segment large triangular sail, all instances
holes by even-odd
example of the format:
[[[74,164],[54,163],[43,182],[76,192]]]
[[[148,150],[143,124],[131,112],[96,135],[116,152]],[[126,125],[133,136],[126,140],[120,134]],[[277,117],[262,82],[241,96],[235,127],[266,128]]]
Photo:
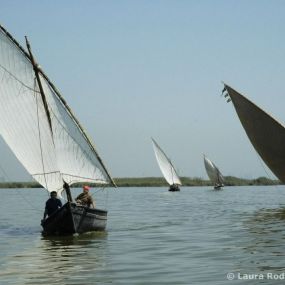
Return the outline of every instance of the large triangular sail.
[[[153,147],[158,164],[162,173],[169,185],[177,184],[178,185],[182,185],[182,184],[179,177],[174,168],[174,167],[169,159],[157,143],[152,137],[152,139]]]
[[[90,140],[83,129],[58,91],[43,72],[39,69],[39,78],[41,82],[50,117],[47,117],[47,112],[35,75],[30,56],[2,26],[0,26],[0,133],[18,159],[32,176],[45,188],[51,191],[62,192],[63,180],[70,184],[78,182],[90,182],[102,184],[114,184],[112,179]]]
[[[224,90],[228,92],[224,95],[231,98],[227,100],[232,101],[239,118],[247,135],[255,149],[272,172],[285,184],[285,127],[260,108],[245,97],[226,84]]]
[[[204,155],[204,163],[207,174],[210,180],[216,185],[223,185],[224,181],[223,175],[221,173],[217,166],[208,158]]]

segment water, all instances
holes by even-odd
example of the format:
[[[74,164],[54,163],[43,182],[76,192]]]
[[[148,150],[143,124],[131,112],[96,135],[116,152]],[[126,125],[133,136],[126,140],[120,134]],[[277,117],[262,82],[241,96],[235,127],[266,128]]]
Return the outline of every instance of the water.
[[[81,285],[93,284],[227,284],[231,282],[242,284],[283,284],[282,275],[285,271],[285,243],[284,239],[285,221],[285,186],[251,187],[227,187],[221,191],[213,191],[208,187],[182,187],[181,192],[168,192],[166,188],[121,188],[114,190],[108,190],[108,223],[106,232],[90,233],[69,237],[61,237],[45,238],[41,236],[39,223],[43,213],[43,206],[48,195],[41,189],[1,189],[0,226],[0,284],[37,284],[60,284],[64,285],[75,284]],[[99,201],[107,194],[97,192],[96,199],[98,206],[106,206]],[[233,273],[236,281],[228,281],[227,273]],[[248,274],[260,274],[254,276]]]

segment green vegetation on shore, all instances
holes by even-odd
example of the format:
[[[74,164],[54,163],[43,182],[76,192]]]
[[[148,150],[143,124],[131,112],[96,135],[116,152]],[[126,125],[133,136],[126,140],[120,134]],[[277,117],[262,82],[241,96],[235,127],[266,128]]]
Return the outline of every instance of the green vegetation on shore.
[[[168,186],[168,185],[164,178],[160,177],[146,177],[142,178],[118,178],[114,179],[114,180],[118,187],[153,187]],[[260,177],[256,179],[244,179],[231,176],[225,176],[225,186],[235,186],[258,185],[277,185],[281,184],[279,180],[272,180],[265,177]],[[213,185],[211,181],[196,177],[192,178],[186,177],[181,177],[181,181],[184,186],[209,186]]]
[[[160,177],[145,177],[141,178],[115,178],[114,181],[118,187],[157,187],[168,186],[164,178]],[[225,186],[235,186],[258,185],[279,185],[281,184],[279,180],[273,180],[265,177],[261,177],[254,179],[247,179],[239,178],[231,176],[225,176]],[[35,182],[0,182],[0,188],[41,188],[42,186]],[[196,177],[192,178],[186,177],[181,177],[181,179],[183,186],[210,186],[213,184],[209,180],[205,180],[201,178]],[[83,184],[75,184],[71,187],[81,187]],[[96,184],[90,184],[90,186],[96,187]]]

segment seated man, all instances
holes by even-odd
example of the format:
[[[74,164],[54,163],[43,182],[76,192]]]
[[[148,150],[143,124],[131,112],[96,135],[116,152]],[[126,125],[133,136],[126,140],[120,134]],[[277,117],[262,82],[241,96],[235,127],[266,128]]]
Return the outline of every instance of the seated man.
[[[79,194],[75,200],[77,203],[83,205],[81,206],[85,206],[90,207],[91,205],[94,209],[95,207],[95,205],[92,197],[89,193],[90,186],[83,186],[83,193]]]
[[[52,191],[50,194],[50,198],[46,201],[46,204],[44,214],[43,220],[45,220],[47,216],[49,216],[53,213],[58,209],[62,207],[62,203],[60,199],[57,198],[57,193],[56,191]]]

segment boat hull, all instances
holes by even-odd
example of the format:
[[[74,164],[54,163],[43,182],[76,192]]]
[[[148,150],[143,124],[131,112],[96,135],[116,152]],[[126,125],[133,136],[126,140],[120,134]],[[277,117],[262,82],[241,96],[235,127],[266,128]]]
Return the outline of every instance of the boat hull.
[[[42,223],[43,231],[43,235],[64,235],[94,231],[98,231],[105,230],[107,222],[107,211],[94,208],[89,208],[84,206],[80,206],[73,203],[68,202],[65,204]]]
[[[224,185],[222,185],[218,184],[220,185],[215,185],[214,188],[214,190],[221,190],[222,189]]]
[[[178,185],[174,184],[172,185],[170,185],[170,187],[168,191],[175,192],[176,191],[180,191],[180,189]]]

